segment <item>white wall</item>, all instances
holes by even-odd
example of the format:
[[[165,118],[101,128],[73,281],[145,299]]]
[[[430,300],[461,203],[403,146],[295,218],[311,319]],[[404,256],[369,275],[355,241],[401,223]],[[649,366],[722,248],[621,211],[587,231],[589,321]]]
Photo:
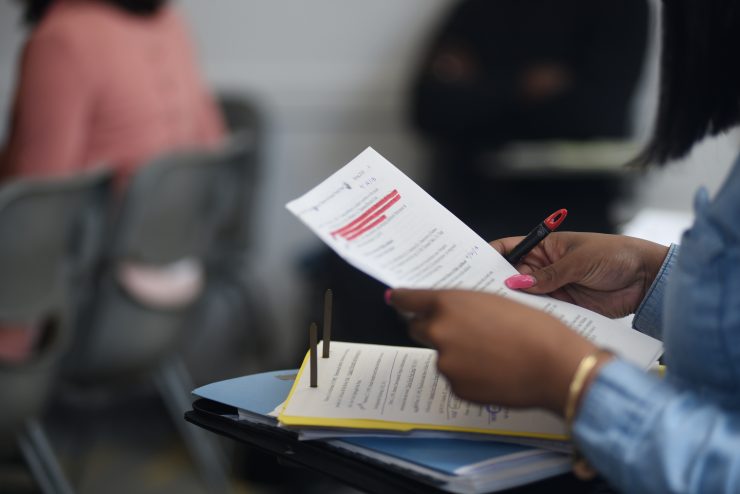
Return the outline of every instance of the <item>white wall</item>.
[[[218,87],[243,91],[259,99],[268,120],[265,182],[259,207],[260,270],[269,279],[272,302],[280,301],[281,332],[303,334],[303,328],[295,327],[300,290],[292,267],[297,255],[317,243],[311,234],[285,211],[283,203],[301,193],[370,144],[415,178],[423,180],[424,153],[404,123],[405,87],[423,41],[433,23],[452,0],[313,0],[309,2],[272,0],[180,0],[180,4],[189,19],[199,43],[201,57],[208,79]],[[736,139],[725,137],[705,143],[683,164],[650,174],[641,184],[635,204],[626,209],[647,205],[688,210],[695,183],[705,183],[714,191],[729,167],[737,147]],[[14,2],[0,2],[0,112],[7,116],[13,80],[15,61],[23,31],[17,26],[18,12]],[[646,129],[655,100],[655,77],[649,78],[638,104],[638,128]]]

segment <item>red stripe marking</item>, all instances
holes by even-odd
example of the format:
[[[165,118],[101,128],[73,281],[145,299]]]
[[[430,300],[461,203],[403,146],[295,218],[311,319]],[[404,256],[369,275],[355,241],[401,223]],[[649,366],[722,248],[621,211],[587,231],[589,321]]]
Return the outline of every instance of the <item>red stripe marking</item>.
[[[368,217],[386,202],[399,193],[395,188],[394,190],[384,197],[377,202],[369,208],[361,215],[344,226],[330,233],[333,237],[334,235],[341,234],[354,227]]]
[[[345,237],[347,241],[351,241],[355,239],[368,231],[372,229],[388,218],[384,215],[383,215],[368,225],[349,236]]]
[[[395,195],[392,199],[379,209],[377,210],[363,221],[352,228],[341,233],[340,236],[345,237],[351,236],[353,233],[359,230],[389,209],[394,204],[399,201],[401,197],[400,195]]]

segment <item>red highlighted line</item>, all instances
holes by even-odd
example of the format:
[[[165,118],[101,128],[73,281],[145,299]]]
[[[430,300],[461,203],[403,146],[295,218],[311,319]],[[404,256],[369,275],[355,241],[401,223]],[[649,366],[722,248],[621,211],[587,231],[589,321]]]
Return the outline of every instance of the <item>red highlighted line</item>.
[[[379,209],[374,212],[359,224],[352,228],[343,232],[340,236],[344,237],[348,239],[356,232],[360,230],[364,231],[364,227],[371,222],[372,222],[386,211],[394,204],[400,200],[400,195],[395,195],[392,199]]]
[[[363,228],[360,229],[349,235],[344,237],[347,241],[351,241],[360,236],[366,232],[372,229],[388,218],[384,214],[374,221]]]
[[[367,231],[367,226],[370,222],[374,226],[381,222],[375,220],[401,198],[400,193],[395,189],[374,204],[359,216],[344,226],[330,233],[333,236],[341,236],[347,239],[356,238],[358,230],[363,232]]]

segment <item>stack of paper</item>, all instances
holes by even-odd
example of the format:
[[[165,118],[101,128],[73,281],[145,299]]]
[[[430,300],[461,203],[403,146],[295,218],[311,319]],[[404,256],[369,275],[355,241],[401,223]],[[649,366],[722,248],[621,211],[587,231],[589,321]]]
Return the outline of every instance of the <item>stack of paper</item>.
[[[278,418],[281,425],[303,429],[313,427],[336,428],[342,431],[360,430],[405,432],[416,430],[487,434],[565,441],[567,437],[564,424],[557,416],[542,410],[512,410],[497,406],[477,404],[462,400],[452,393],[449,383],[436,369],[436,352],[430,349],[338,342],[332,342],[329,358],[318,358],[318,386],[313,388],[309,386],[308,354]]]
[[[478,436],[488,440],[470,440],[441,435],[421,439],[397,433],[394,437],[376,437],[364,436],[325,440],[326,444],[337,449],[390,469],[403,471],[417,479],[451,492],[473,494],[496,491],[533,482],[566,472],[570,469],[570,459],[568,455],[541,449],[493,441],[491,436]],[[293,371],[277,371],[236,378],[207,385],[192,391],[197,396],[235,407],[239,413],[231,418],[259,424],[277,427],[277,419],[269,415],[270,411],[283,402],[288,394],[297,373]]]
[[[356,453],[396,467],[404,468],[420,475],[428,476],[442,482],[447,491],[461,493],[475,493],[492,492],[536,481],[566,472],[570,469],[570,456],[544,450],[511,444],[453,439],[405,439],[383,438],[356,438],[331,441],[331,444],[343,450]]]

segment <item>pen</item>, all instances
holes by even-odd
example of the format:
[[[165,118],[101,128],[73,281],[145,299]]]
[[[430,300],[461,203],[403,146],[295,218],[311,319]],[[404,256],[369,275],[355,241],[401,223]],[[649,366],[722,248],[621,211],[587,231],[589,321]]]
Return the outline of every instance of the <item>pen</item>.
[[[549,216],[528,233],[523,240],[514,247],[504,258],[512,265],[518,264],[523,257],[529,253],[532,249],[561,224],[567,215],[567,209],[560,209]]]

